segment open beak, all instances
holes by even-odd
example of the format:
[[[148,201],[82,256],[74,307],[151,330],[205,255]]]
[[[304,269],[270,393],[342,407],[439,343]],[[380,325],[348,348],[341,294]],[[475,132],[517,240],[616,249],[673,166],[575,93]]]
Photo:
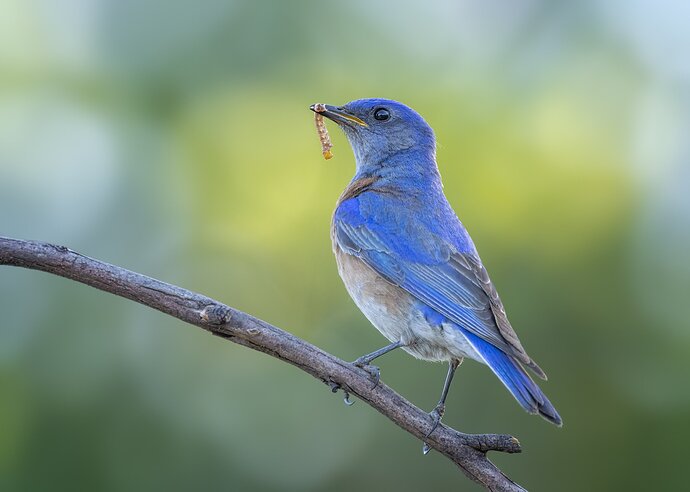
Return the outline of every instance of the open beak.
[[[317,113],[319,113],[340,125],[344,125],[353,126],[353,124],[365,127],[369,127],[364,121],[342,109],[331,105],[319,104],[318,103],[310,106],[311,110]]]

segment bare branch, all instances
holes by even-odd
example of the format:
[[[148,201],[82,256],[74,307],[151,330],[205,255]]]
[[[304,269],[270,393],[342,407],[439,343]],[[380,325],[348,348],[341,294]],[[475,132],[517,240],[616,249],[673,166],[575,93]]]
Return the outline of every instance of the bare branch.
[[[489,434],[475,435],[463,434],[441,423],[429,438],[424,438],[433,422],[427,413],[412,404],[383,383],[374,386],[369,373],[322,350],[315,346],[263,321],[204,296],[119,267],[87,257],[62,246],[0,237],[0,265],[9,265],[38,270],[61,276],[140,303],[199,327],[217,336],[264,353],[294,365],[330,386],[333,391],[339,389],[355,395],[415,437],[425,440],[430,446],[457,464],[467,476],[493,491],[525,491],[506,476],[485,456],[488,451],[517,453],[521,451],[519,442],[513,436]]]

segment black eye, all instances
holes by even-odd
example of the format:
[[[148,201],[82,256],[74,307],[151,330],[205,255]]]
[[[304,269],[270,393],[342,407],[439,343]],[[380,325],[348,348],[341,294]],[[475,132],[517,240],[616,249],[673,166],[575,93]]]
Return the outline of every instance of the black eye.
[[[374,114],[374,118],[377,120],[381,121],[385,121],[389,119],[390,117],[390,112],[385,108],[379,108],[375,110]]]

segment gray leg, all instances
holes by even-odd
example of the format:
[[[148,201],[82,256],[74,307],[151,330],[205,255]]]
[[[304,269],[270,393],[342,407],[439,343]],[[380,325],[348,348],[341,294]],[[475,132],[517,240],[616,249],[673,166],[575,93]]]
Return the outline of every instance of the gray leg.
[[[429,437],[438,426],[442,418],[445,411],[445,403],[453,377],[457,368],[461,363],[463,359],[452,359],[449,363],[449,367],[440,399],[436,407],[430,412],[433,422],[431,430],[427,433],[426,437]],[[426,442],[423,449],[425,454],[427,454],[429,449]]]
[[[397,348],[404,346],[404,344],[399,340],[388,345],[369,354],[363,356],[354,361],[353,365],[364,369],[372,375],[372,377],[375,381],[374,387],[378,384],[380,377],[380,371],[378,367],[370,365],[373,360]]]
[[[401,341],[397,341],[390,344],[369,354],[363,356],[354,361],[353,364],[360,367],[370,364],[373,360],[404,345]]]

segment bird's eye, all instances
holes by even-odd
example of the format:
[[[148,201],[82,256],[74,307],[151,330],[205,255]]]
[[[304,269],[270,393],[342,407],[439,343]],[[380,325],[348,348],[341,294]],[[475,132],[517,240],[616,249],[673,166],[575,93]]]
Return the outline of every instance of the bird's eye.
[[[375,110],[374,114],[374,118],[377,120],[381,121],[385,121],[389,119],[390,117],[390,112],[385,108],[379,108]]]

